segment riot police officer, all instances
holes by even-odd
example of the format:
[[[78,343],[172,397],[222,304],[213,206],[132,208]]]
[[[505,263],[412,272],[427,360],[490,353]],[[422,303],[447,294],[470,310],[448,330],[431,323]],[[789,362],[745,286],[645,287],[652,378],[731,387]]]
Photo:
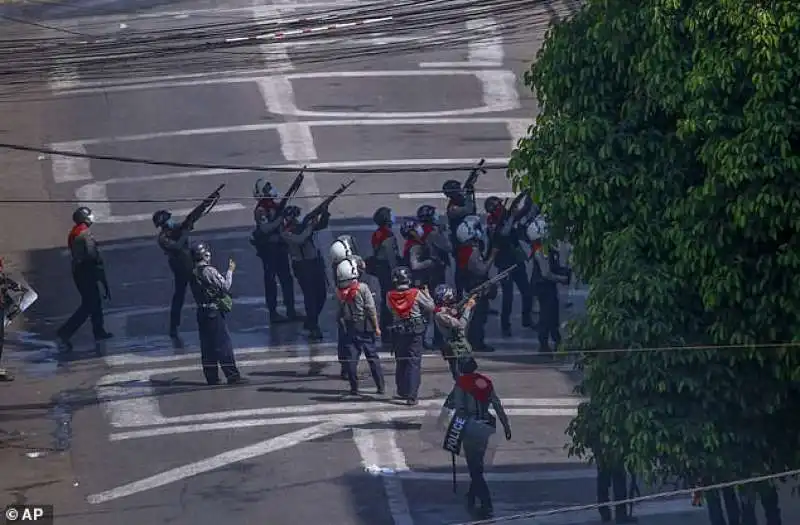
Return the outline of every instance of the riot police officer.
[[[361,279],[365,272],[366,267],[363,259],[358,253],[357,245],[354,238],[349,235],[340,235],[332,244],[329,250],[329,258],[332,268],[332,273],[336,282],[338,287],[337,269],[342,261],[351,261],[358,272],[358,278]],[[343,323],[337,323],[337,354],[341,366],[340,373],[341,379],[348,380],[349,368],[348,364],[349,356],[349,351],[346,347],[346,343]],[[380,331],[376,334],[380,337]]]
[[[305,303],[306,315],[305,327],[309,333],[309,338],[313,341],[319,341],[323,337],[319,324],[319,318],[324,308],[327,298],[327,288],[326,269],[324,260],[316,244],[316,232],[328,227],[330,213],[326,210],[308,220],[300,221],[301,209],[296,206],[287,206],[283,212],[284,222],[281,235],[288,245],[293,270],[302,291]]]
[[[474,188],[462,188],[461,183],[456,180],[447,180],[442,187],[443,194],[448,200],[446,210],[450,234],[451,232],[451,243],[454,248],[458,247],[459,243],[457,236],[458,229],[466,217],[473,216],[478,212],[475,208]],[[459,295],[464,291],[465,278],[463,274],[463,269],[456,265],[455,272],[455,279],[456,289]]]
[[[74,211],[72,217],[74,224],[68,235],[68,245],[71,257],[72,276],[81,298],[81,303],[74,313],[57,331],[58,345],[65,350],[72,350],[70,339],[82,324],[90,317],[92,325],[93,334],[96,341],[106,340],[114,336],[105,330],[102,307],[102,296],[110,300],[110,293],[103,263],[96,240],[92,236],[90,228],[94,222],[94,215],[88,207],[80,207]],[[103,286],[104,293],[101,297],[99,285]]]
[[[428,254],[435,263],[427,272],[428,280],[427,285],[429,290],[435,290],[440,285],[446,282],[447,269],[450,265],[450,258],[454,249],[445,227],[441,224],[438,212],[434,206],[428,205],[423,205],[418,208],[416,215],[423,229],[422,242],[426,246]],[[444,346],[443,336],[436,323],[434,323],[433,346],[440,349]]]
[[[460,244],[457,251],[457,266],[461,271],[464,287],[467,291],[475,288],[487,280],[489,272],[498,253],[496,249],[492,250],[488,258],[484,259],[481,247],[484,237],[483,228],[479,218],[473,215],[464,219],[457,231],[457,239]],[[467,337],[473,350],[477,352],[491,352],[495,349],[485,343],[485,325],[488,317],[491,294],[482,294],[477,300],[467,332]]]
[[[421,381],[421,362],[424,349],[423,342],[426,326],[426,320],[434,311],[435,305],[427,290],[412,287],[411,271],[405,267],[396,267],[392,274],[393,289],[385,297],[392,316],[392,343],[396,360],[396,379],[397,398],[405,401],[409,405],[416,405]]]
[[[532,303],[530,285],[525,266],[526,256],[519,244],[518,230],[514,228],[514,221],[509,211],[505,207],[502,200],[496,196],[492,196],[486,199],[484,206],[487,213],[487,224],[489,233],[490,247],[497,250],[495,262],[498,271],[502,272],[514,265],[519,265],[511,271],[510,279],[503,279],[501,286],[502,295],[501,320],[501,329],[504,337],[511,337],[511,324],[510,320],[513,303],[513,288],[515,283],[520,292],[522,308],[522,326],[528,328],[533,326],[531,315]]]
[[[476,303],[476,299],[471,296],[459,311],[457,307],[457,298],[455,289],[447,283],[438,285],[434,292],[434,299],[436,306],[434,317],[434,321],[440,333],[443,334],[444,344],[442,348],[442,354],[448,364],[448,366],[455,381],[460,374],[459,363],[471,355],[471,347],[466,337],[466,331],[471,318],[473,309]]]
[[[225,318],[232,305],[230,291],[235,264],[231,258],[225,276],[210,264],[212,254],[208,244],[201,242],[192,246],[190,252],[194,265],[190,287],[197,306],[197,318],[201,351],[201,359],[204,375],[209,386],[219,384],[219,369],[221,369],[229,384],[247,382],[241,375],[236,365],[232,343]]]
[[[176,223],[169,211],[165,210],[157,210],[152,217],[154,226],[160,229],[157,240],[159,246],[164,252],[167,257],[169,267],[173,275],[174,289],[170,307],[169,335],[177,346],[182,345],[178,331],[180,326],[182,310],[188,285],[191,278],[193,264],[189,249],[189,230]]]
[[[337,296],[339,305],[337,320],[342,329],[342,345],[345,350],[347,369],[347,378],[350,384],[350,395],[359,395],[357,367],[362,353],[368,362],[378,395],[383,395],[385,391],[385,383],[380,360],[375,347],[375,338],[381,336],[374,296],[367,284],[359,281],[360,272],[355,261],[351,259],[343,259],[336,268]]]
[[[281,236],[281,228],[283,224],[283,215],[277,191],[270,182],[260,179],[256,182],[253,194],[257,200],[257,204],[254,210],[255,227],[250,241],[263,265],[265,302],[269,311],[270,323],[275,324],[302,319],[295,310],[294,282],[289,263],[289,250],[287,244]],[[276,281],[280,283],[283,300],[286,311],[286,318],[277,312],[277,286]]]
[[[424,232],[422,226],[415,220],[411,219],[407,219],[401,224],[400,233],[405,241],[403,249],[402,263],[411,270],[412,282],[415,286],[429,286],[430,282],[430,271],[434,269],[436,264],[423,240]]]
[[[391,337],[388,330],[392,317],[385,299],[386,295],[392,288],[392,273],[400,262],[400,254],[397,240],[392,229],[395,221],[394,215],[391,209],[387,207],[382,207],[377,209],[373,216],[373,220],[377,227],[371,237],[371,243],[373,254],[369,259],[367,266],[368,271],[378,279],[381,297],[380,318],[381,328],[384,338]]]
[[[557,250],[546,248],[543,242],[546,232],[546,223],[542,217],[538,217],[529,224],[526,231],[526,235],[531,245],[531,256],[533,263],[531,274],[531,288],[539,303],[539,311],[538,336],[540,347],[540,352],[549,353],[553,351],[550,345],[551,339],[556,346],[560,344],[561,338],[559,327],[560,323],[560,307],[558,283],[568,284],[570,280],[569,271],[560,266]]]

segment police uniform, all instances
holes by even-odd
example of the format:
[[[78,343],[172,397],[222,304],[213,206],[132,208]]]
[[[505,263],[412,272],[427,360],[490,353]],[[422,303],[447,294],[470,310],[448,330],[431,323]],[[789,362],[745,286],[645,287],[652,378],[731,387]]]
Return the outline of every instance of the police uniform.
[[[447,205],[447,216],[449,227],[451,234],[451,244],[456,250],[459,245],[456,237],[456,233],[459,227],[466,217],[476,214],[474,202],[463,195],[454,195],[449,198]],[[466,280],[465,269],[456,264],[455,271],[455,284],[457,292],[460,296],[468,287]],[[458,258],[458,251],[454,255]]]
[[[263,270],[265,302],[268,308],[271,323],[283,322],[287,320],[277,312],[277,282],[279,282],[288,321],[300,318],[295,310],[294,281],[290,268],[289,249],[287,244],[280,234],[283,221],[279,203],[272,198],[260,198],[254,210],[255,228],[252,235],[251,244],[255,247],[257,255],[261,261]]]
[[[519,246],[520,239],[518,230],[514,226],[513,222],[497,197],[487,198],[487,209],[491,200],[495,200],[496,207],[492,207],[487,217],[487,225],[492,248],[497,250],[495,265],[500,273],[517,264],[519,265],[510,273],[510,278],[503,280],[501,284],[502,297],[501,316],[501,329],[504,336],[511,336],[511,323],[510,318],[513,305],[513,290],[515,283],[520,292],[522,308],[522,327],[529,327],[533,325],[531,317],[532,303],[531,288],[525,265],[526,256]]]
[[[490,491],[484,475],[485,467],[485,456],[491,436],[495,431],[496,420],[489,410],[491,406],[504,428],[506,439],[510,439],[511,435],[510,424],[490,378],[476,372],[477,366],[473,358],[462,361],[461,372],[452,391],[445,402],[444,407],[454,411],[453,419],[460,418],[466,421],[460,442],[470,475],[470,485],[467,495],[467,506],[470,511],[475,510],[476,501],[481,501],[477,516],[481,519],[490,518],[494,512]]]
[[[189,251],[189,232],[174,223],[171,218],[161,225],[161,230],[158,235],[158,244],[168,259],[168,264],[174,279],[174,289],[170,307],[170,316],[169,333],[170,337],[177,338],[181,320],[182,309],[184,304],[186,292],[191,277],[193,265]]]
[[[392,281],[391,276],[393,271],[399,265],[400,257],[399,245],[392,229],[391,211],[387,208],[378,209],[373,218],[378,227],[371,237],[371,244],[373,252],[371,272],[378,280],[381,295],[383,299],[392,288]],[[390,326],[392,317],[385,300],[382,300],[380,306],[380,324],[385,336],[390,337],[388,327]]]
[[[472,349],[466,337],[466,333],[473,311],[473,307],[466,307],[460,312],[448,306],[437,306],[435,310],[434,321],[438,330],[442,335],[444,340],[443,355],[447,362],[454,380],[459,376],[459,362],[471,354]]]
[[[385,382],[380,360],[375,347],[377,312],[374,296],[368,285],[357,280],[353,280],[348,283],[343,281],[337,288],[337,297],[339,305],[338,314],[338,320],[342,328],[343,346],[347,360],[347,377],[350,384],[350,394],[355,395],[359,394],[357,367],[362,353],[367,360],[379,396],[385,392]]]
[[[355,240],[350,235],[341,235],[333,242],[329,251],[329,259],[333,276],[338,288],[340,285],[338,275],[338,267],[342,262],[347,261],[351,262],[351,267],[357,271],[359,278],[364,274],[366,268],[366,264],[362,257],[356,254],[357,250],[355,244]],[[337,325],[337,354],[340,365],[340,378],[347,381],[349,377],[349,350],[346,344],[346,336],[343,324],[340,321]]]
[[[221,369],[229,384],[244,382],[236,365],[232,343],[225,319],[226,313],[221,305],[221,299],[229,294],[232,283],[233,271],[229,269],[224,276],[209,263],[210,251],[208,256],[195,261],[190,287],[197,306],[197,317],[203,373],[209,385],[219,384],[219,369]],[[197,246],[194,253],[198,254],[204,248]],[[194,255],[196,260],[200,255]]]
[[[113,335],[105,330],[102,306],[102,300],[99,284],[104,284],[106,298],[109,294],[104,267],[97,243],[91,234],[90,227],[92,220],[91,211],[85,208],[79,208],[72,217],[76,223],[69,233],[67,241],[71,257],[72,276],[82,301],[75,312],[57,331],[60,346],[71,349],[70,339],[89,317],[91,319],[92,329],[95,341],[110,339]]]
[[[531,274],[531,289],[539,304],[538,338],[541,352],[551,352],[550,340],[554,342],[557,347],[561,340],[559,327],[560,323],[560,311],[558,283],[569,283],[568,271],[561,266],[557,250],[551,249],[546,249],[542,242],[546,227],[543,219],[537,219],[528,226],[526,233],[531,244],[531,258],[533,262]]]
[[[416,404],[421,380],[421,362],[424,349],[423,341],[426,328],[426,319],[432,314],[435,307],[433,300],[427,291],[411,287],[409,271],[405,268],[395,269],[395,275],[401,270],[405,270],[408,279],[399,280],[394,279],[397,284],[395,289],[387,293],[386,300],[392,315],[392,343],[396,359],[396,379],[397,397],[405,400],[410,404]]]
[[[322,333],[319,326],[319,317],[324,308],[327,298],[327,292],[326,267],[322,256],[316,245],[315,233],[328,227],[330,213],[324,213],[320,216],[318,221],[311,221],[304,225],[298,220],[299,209],[290,205],[283,213],[289,212],[288,218],[281,231],[281,235],[288,245],[293,270],[303,293],[306,313],[305,327],[309,332],[311,339],[316,340],[322,339]]]
[[[457,252],[457,266],[461,271],[463,277],[464,287],[467,291],[478,286],[487,280],[493,261],[484,259],[477,240],[474,240],[461,245]],[[494,349],[485,343],[485,325],[487,321],[489,310],[489,298],[487,294],[482,294],[477,300],[467,331],[467,337],[473,350],[480,352],[490,352]]]

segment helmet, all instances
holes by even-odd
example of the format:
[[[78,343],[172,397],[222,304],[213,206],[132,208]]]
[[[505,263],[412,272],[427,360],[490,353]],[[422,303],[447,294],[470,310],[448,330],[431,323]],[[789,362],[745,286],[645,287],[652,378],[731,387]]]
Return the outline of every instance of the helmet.
[[[406,239],[411,239],[414,232],[417,236],[421,236],[423,232],[421,227],[417,221],[413,219],[407,219],[403,221],[400,230],[401,236]]]
[[[278,197],[278,193],[270,182],[262,178],[261,178],[256,181],[254,188],[253,193],[254,198],[258,199],[267,198],[273,198],[273,199]]]
[[[160,228],[166,224],[172,216],[170,212],[166,210],[159,210],[153,213],[152,219],[153,223],[156,228]]]
[[[435,223],[437,220],[437,212],[435,207],[431,205],[422,205],[417,209],[416,216],[419,221],[425,223]]]
[[[394,217],[391,209],[387,207],[379,207],[375,212],[373,216],[373,220],[376,225],[380,227],[383,226],[388,226],[392,225],[394,221]]]
[[[359,278],[359,272],[357,263],[353,260],[349,259],[344,259],[337,264],[335,273],[337,286],[339,288],[347,288],[351,283]]]
[[[190,250],[191,257],[194,262],[199,262],[203,261],[208,262],[211,258],[211,252],[210,248],[208,244],[204,242],[198,242],[193,245]]]
[[[83,206],[78,208],[73,212],[72,219],[75,224],[85,224],[90,227],[94,222],[95,219],[92,210],[87,207]]]
[[[434,292],[434,301],[437,306],[443,306],[451,304],[455,302],[456,298],[456,290],[450,285],[445,283],[437,286]]]
[[[397,288],[402,287],[409,287],[411,283],[411,272],[409,268],[400,266],[402,267],[396,267],[392,272],[391,277],[393,286]]]
[[[483,227],[478,216],[471,215],[466,217],[458,227],[456,233],[456,237],[459,243],[467,243],[481,238],[483,234]]]
[[[293,205],[291,205],[286,207],[283,211],[283,215],[284,219],[298,219],[302,213],[300,207]]]
[[[357,250],[355,240],[351,235],[343,235],[338,237],[330,247],[329,256],[332,264],[337,265],[343,261],[357,254]]]
[[[547,231],[547,226],[545,220],[540,216],[531,221],[528,225],[526,229],[526,235],[527,239],[531,242],[539,241],[546,235]]]
[[[461,183],[456,180],[447,180],[442,187],[442,191],[446,197],[451,198],[455,196],[460,195],[462,191]]]
[[[496,212],[503,205],[503,201],[499,197],[495,196],[490,196],[485,200],[484,205],[485,210],[488,214],[492,214]]]

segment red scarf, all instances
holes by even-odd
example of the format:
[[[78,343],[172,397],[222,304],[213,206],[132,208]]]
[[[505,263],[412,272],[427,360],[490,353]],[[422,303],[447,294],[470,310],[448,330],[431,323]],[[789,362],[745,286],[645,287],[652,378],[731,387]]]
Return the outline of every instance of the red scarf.
[[[419,290],[415,288],[411,288],[407,290],[392,290],[387,295],[387,301],[389,306],[395,314],[404,319],[409,318],[417,297]]]
[[[274,209],[278,207],[278,203],[274,199],[270,198],[263,198],[258,201],[256,208],[262,208],[266,210]]]
[[[478,373],[472,373],[459,376],[457,380],[457,385],[463,390],[471,395],[481,403],[486,403],[490,400],[493,389],[492,381],[487,377]]]
[[[388,226],[382,226],[372,233],[371,244],[373,249],[377,250],[382,244],[386,240],[390,238],[393,234],[392,229]]]
[[[86,224],[82,223],[76,225],[70,230],[67,241],[69,249],[71,249],[76,238],[85,231],[89,229],[89,228]]]
[[[457,254],[457,263],[458,267],[462,269],[466,269],[468,265],[469,260],[472,255],[474,247],[470,244],[466,244],[458,247]]]
[[[357,293],[359,289],[359,281],[355,281],[349,285],[345,288],[337,288],[336,293],[339,300],[345,302],[353,302]]]
[[[543,243],[538,240],[533,242],[532,241],[531,246],[530,257],[533,258],[536,252],[542,250],[543,248]]]
[[[413,246],[422,245],[421,241],[417,239],[407,239],[404,245],[403,252],[403,256],[404,258],[408,258],[410,251],[410,250]]]
[[[422,225],[423,233],[423,234],[420,241],[425,242],[429,234],[437,228],[434,225],[430,224],[424,224]]]

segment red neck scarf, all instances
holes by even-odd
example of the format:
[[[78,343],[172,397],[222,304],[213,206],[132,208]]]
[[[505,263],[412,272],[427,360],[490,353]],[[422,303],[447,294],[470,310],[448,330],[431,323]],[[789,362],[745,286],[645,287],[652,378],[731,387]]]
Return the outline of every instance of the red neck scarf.
[[[378,249],[384,241],[390,238],[394,234],[389,226],[382,226],[372,233],[371,244],[374,249]]]
[[[537,240],[537,241],[532,242],[531,245],[530,257],[533,258],[533,257],[537,251],[543,250],[543,244],[542,242]]]
[[[278,205],[273,198],[262,198],[257,202],[256,208],[262,208],[266,210],[277,208]]]
[[[419,290],[415,288],[411,288],[407,290],[392,290],[387,294],[388,304],[391,309],[401,318],[405,319],[409,318],[417,297]]]
[[[410,251],[410,250],[413,246],[422,245],[421,241],[417,239],[407,239],[404,245],[403,252],[403,256],[404,258],[408,258]]]
[[[487,377],[478,373],[472,373],[470,374],[465,374],[458,377],[457,384],[460,388],[471,395],[481,403],[485,403],[489,402],[493,389],[492,381]]]
[[[70,249],[72,248],[75,239],[81,234],[89,229],[87,225],[83,223],[74,226],[69,232],[67,242]]]
[[[469,260],[473,252],[474,247],[470,244],[466,244],[458,247],[457,254],[457,263],[458,267],[462,269],[466,269],[468,265]]]
[[[422,226],[423,232],[422,239],[421,237],[422,242],[425,242],[429,234],[437,228],[432,224],[423,224]]]
[[[355,281],[349,285],[345,288],[337,288],[336,293],[339,300],[345,302],[351,302],[354,300],[357,293],[359,289],[359,281]]]

